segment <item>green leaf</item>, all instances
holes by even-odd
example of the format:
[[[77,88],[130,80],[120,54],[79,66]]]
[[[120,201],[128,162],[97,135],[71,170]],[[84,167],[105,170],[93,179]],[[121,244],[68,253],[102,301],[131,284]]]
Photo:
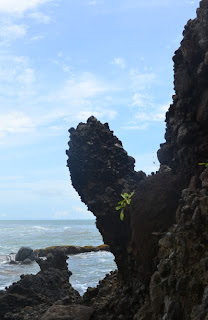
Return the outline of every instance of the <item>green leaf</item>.
[[[120,220],[123,221],[124,219],[124,214],[123,210],[121,210],[120,215]]]
[[[131,199],[127,199],[126,203],[127,201],[127,204],[129,204],[131,203]]]
[[[208,163],[198,163],[198,165],[205,165],[203,166],[208,167]]]
[[[118,206],[114,209],[119,210],[123,207],[119,206]]]

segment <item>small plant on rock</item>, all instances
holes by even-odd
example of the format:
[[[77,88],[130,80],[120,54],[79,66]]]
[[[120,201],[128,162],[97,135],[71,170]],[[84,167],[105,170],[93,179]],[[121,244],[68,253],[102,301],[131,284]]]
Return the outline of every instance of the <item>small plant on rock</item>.
[[[208,163],[203,163],[205,162],[201,163],[198,163],[198,165],[205,165],[203,166],[208,167]]]
[[[129,194],[127,193],[121,194],[121,195],[123,199],[124,200],[122,200],[118,202],[119,206],[116,207],[116,210],[121,210],[120,215],[120,220],[123,221],[124,217],[124,210],[126,207],[126,206],[130,205],[132,196],[133,196],[134,192],[133,190],[133,192]]]

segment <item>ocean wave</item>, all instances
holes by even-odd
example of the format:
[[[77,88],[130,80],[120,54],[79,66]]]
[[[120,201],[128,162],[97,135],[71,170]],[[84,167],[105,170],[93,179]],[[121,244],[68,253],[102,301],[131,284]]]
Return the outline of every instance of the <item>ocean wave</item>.
[[[39,231],[46,230],[50,230],[48,228],[41,226],[33,226],[32,229],[41,230]]]
[[[15,260],[15,256],[16,254],[11,253],[13,254],[4,255],[0,255],[0,263],[3,264],[8,263],[12,260]]]

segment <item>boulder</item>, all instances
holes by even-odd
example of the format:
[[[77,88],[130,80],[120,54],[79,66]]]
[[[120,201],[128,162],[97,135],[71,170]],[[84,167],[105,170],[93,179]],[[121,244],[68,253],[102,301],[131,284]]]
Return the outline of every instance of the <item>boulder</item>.
[[[33,250],[29,247],[21,247],[17,253],[15,257],[15,261],[24,261],[26,259],[30,259],[31,261],[35,261],[37,257],[36,256]]]

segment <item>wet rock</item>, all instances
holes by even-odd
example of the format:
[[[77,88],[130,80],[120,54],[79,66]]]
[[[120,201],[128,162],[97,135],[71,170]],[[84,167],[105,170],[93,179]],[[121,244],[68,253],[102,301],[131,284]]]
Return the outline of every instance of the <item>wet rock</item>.
[[[49,254],[55,255],[56,254],[59,252],[63,252],[63,253],[68,255],[72,255],[89,252],[108,251],[110,250],[109,246],[104,244],[103,245],[95,246],[82,246],[84,247],[78,246],[73,246],[69,245],[61,246],[55,246],[47,247],[43,249],[38,249],[34,250],[35,254],[36,254],[40,257],[45,257]]]
[[[70,303],[74,303],[80,299],[79,293],[72,288],[69,282],[69,276],[71,275],[66,262],[67,257],[63,253],[59,253],[57,256],[51,257],[45,261],[37,260],[42,270],[36,275],[22,275],[21,280],[16,283],[14,283],[4,291],[0,291],[0,319],[15,319],[21,320],[26,319],[25,317],[27,313],[28,307],[32,308],[34,314],[36,314],[39,320],[40,317],[53,303],[66,297],[69,297]],[[28,319],[33,319],[31,315]]]
[[[33,250],[29,247],[21,247],[18,251],[15,257],[15,260],[18,261],[24,261],[26,259],[30,259],[32,261],[36,260],[36,256]]]
[[[33,261],[30,259],[28,258],[24,260],[23,259],[22,264],[27,265],[32,264]]]

